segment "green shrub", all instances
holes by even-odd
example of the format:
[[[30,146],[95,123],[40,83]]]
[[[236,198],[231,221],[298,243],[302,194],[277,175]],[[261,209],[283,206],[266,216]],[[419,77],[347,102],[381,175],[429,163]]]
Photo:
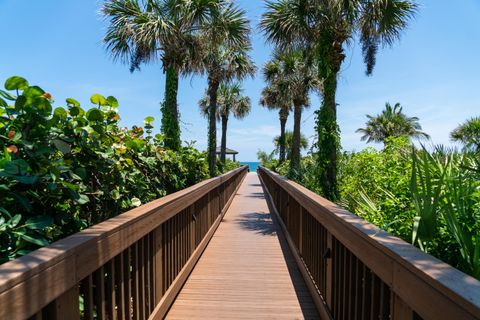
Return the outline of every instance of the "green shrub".
[[[166,149],[161,135],[152,136],[154,119],[150,117],[145,118],[145,129],[138,127],[127,129],[119,126],[118,101],[114,98],[95,94],[90,98],[94,108],[85,111],[75,99],[67,99],[65,107],[53,108],[52,96],[37,86],[30,86],[26,80],[20,77],[11,77],[5,83],[6,91],[0,91],[0,263],[25,254],[30,251],[147,202],[196,183],[208,177],[208,168],[205,154],[198,151],[191,146],[184,147],[176,152]]]
[[[339,178],[340,204],[368,221],[375,224],[397,236],[410,241],[412,232],[412,222],[415,214],[410,192],[410,181],[412,170],[410,155],[411,145],[407,137],[387,138],[385,142],[385,149],[381,151],[368,147],[357,153],[343,153],[339,160]]]
[[[223,174],[238,168],[240,167],[240,162],[236,161],[233,161],[229,159],[227,159],[226,158],[225,163],[220,163],[220,161],[217,161],[217,172],[219,172]]]

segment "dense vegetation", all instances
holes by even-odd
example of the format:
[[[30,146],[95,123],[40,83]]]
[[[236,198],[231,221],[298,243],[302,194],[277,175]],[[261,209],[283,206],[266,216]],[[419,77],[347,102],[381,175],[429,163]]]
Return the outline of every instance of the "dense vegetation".
[[[201,181],[209,176],[206,155],[189,146],[181,147],[177,152],[166,148],[162,134],[153,135],[152,117],[146,117],[144,127],[123,128],[119,126],[118,101],[113,97],[106,98],[98,94],[91,96],[92,108],[85,110],[75,99],[67,99],[65,106],[53,109],[53,97],[38,86],[32,86],[22,77],[11,77],[5,83],[6,91],[0,91],[0,263],[25,254],[34,249],[147,202]],[[231,163],[227,169],[236,165]]]
[[[162,105],[162,130],[166,146],[177,151],[181,145],[178,104],[177,99],[179,79],[180,74],[186,75],[194,73],[207,75],[209,104],[208,113],[209,128],[208,135],[208,159],[210,175],[215,175],[217,171],[217,163],[216,149],[217,145],[216,118],[218,106],[218,93],[220,85],[254,75],[255,67],[249,55],[251,49],[250,24],[245,12],[232,2],[227,0],[190,1],[178,0],[142,1],[138,0],[106,0],[102,8],[102,13],[110,22],[104,41],[112,56],[130,65],[131,71],[138,69],[142,63],[149,63],[153,61],[161,61],[166,78],[165,91],[165,100]]]
[[[385,139],[385,148],[380,151],[370,147],[358,152],[344,152],[340,154],[338,175],[339,187],[339,204],[370,222],[469,274],[480,279],[480,154],[473,152],[463,152],[437,147],[432,151],[414,148],[408,137],[390,137]],[[320,193],[322,188],[316,182],[315,160],[313,155],[302,158],[302,174],[298,181],[310,189]],[[285,175],[289,172],[285,164],[279,165],[272,155],[259,153],[263,164]]]

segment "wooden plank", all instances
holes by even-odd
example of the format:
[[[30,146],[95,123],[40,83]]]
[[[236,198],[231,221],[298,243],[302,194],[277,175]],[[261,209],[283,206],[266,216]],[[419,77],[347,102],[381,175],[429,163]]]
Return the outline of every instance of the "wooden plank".
[[[219,227],[166,317],[166,319],[293,319],[318,319],[318,314],[301,274],[296,265],[295,259],[289,249],[280,227],[273,219],[266,202],[261,196],[262,190],[256,174],[249,174],[243,184]]]

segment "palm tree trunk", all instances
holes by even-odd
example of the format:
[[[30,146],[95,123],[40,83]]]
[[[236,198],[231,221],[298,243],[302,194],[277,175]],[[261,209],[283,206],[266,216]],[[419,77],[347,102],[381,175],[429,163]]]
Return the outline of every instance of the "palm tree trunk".
[[[301,125],[302,105],[297,102],[294,102],[294,120],[293,139],[292,148],[290,158],[291,158],[290,167],[290,174],[293,174],[294,176],[298,176],[300,169],[300,151],[301,129]]]
[[[162,115],[161,130],[164,136],[165,147],[175,150],[179,150],[181,146],[180,134],[179,117],[177,100],[179,77],[179,72],[175,66],[169,66],[166,71],[166,77],[165,98],[161,108]]]
[[[209,77],[208,82],[208,92],[210,104],[209,109],[209,117],[208,148],[208,152],[209,172],[212,177],[216,175],[216,122],[217,100],[217,96],[219,85],[219,81],[215,79]]]
[[[279,162],[281,163],[285,162],[286,156],[286,142],[285,138],[286,124],[288,117],[289,113],[288,110],[286,110],[282,108],[279,112],[280,124],[281,128],[279,143]]]
[[[337,173],[337,154],[340,147],[340,135],[339,128],[337,124],[336,103],[337,75],[340,69],[341,62],[325,74],[328,75],[324,78],[323,89],[323,99],[321,107],[317,117],[318,150],[318,166],[319,170],[318,179],[318,184],[321,188],[325,197],[331,200],[338,200]]]
[[[222,117],[222,128],[221,147],[221,155],[220,159],[222,164],[224,164],[226,160],[226,149],[227,137],[227,133],[228,117],[224,115]]]

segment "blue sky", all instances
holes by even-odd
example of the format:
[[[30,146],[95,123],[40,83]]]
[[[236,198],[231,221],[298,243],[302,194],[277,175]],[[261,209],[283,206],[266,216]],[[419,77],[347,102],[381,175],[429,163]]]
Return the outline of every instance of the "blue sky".
[[[392,103],[401,102],[407,115],[419,117],[424,130],[431,135],[433,143],[449,144],[449,131],[468,118],[479,115],[480,105],[480,64],[478,60],[480,49],[480,2],[476,0],[449,1],[445,0],[421,0],[419,14],[394,47],[379,51],[373,76],[366,78],[358,43],[347,49],[348,54],[340,75],[338,93],[338,116],[342,134],[342,144],[345,150],[359,150],[366,146],[355,131],[365,123],[367,114],[379,114],[387,101]],[[120,102],[120,112],[123,125],[142,124],[145,117],[151,115],[160,120],[159,103],[163,99],[164,77],[159,64],[143,66],[141,72],[129,73],[128,67],[112,61],[102,45],[106,24],[98,13],[101,0],[47,0],[43,1],[21,0],[0,0],[0,29],[2,33],[0,56],[0,83],[12,75],[20,75],[52,93],[58,106],[64,105],[65,98],[74,97],[85,106],[89,106],[89,96],[94,93],[116,96]],[[277,113],[262,109],[258,104],[260,92],[264,85],[261,75],[244,83],[245,93],[251,97],[253,104],[251,115],[242,121],[230,120],[228,146],[239,151],[240,161],[255,161],[257,149],[273,150],[272,140],[279,130]],[[196,146],[201,149],[206,148],[207,122],[199,113],[197,103],[207,85],[205,79],[198,77],[182,78],[179,93],[179,102],[182,119],[182,140],[197,141]],[[265,2],[254,0],[236,0],[238,4],[246,10],[252,22],[254,50],[252,56],[258,67],[262,67],[269,58],[271,50],[258,30],[258,24]],[[319,107],[319,99],[314,97],[310,108],[305,111],[302,131],[308,138],[314,135],[314,122],[313,111]],[[290,119],[288,127],[293,126]]]

